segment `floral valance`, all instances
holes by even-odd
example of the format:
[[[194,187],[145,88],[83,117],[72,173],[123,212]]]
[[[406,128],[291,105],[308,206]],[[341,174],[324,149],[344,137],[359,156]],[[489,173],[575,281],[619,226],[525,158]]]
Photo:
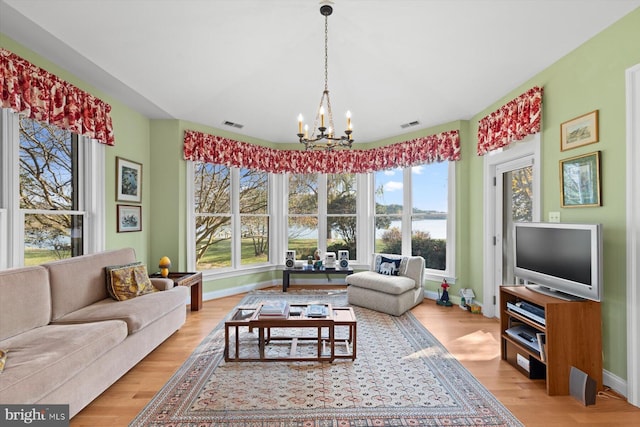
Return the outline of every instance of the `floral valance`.
[[[112,121],[110,114],[111,106],[101,100],[48,72],[34,65],[6,49],[0,48],[0,75],[1,103],[3,108],[10,108],[17,112],[25,113],[29,118],[53,124],[59,127],[97,140],[108,145],[114,145],[114,139]]]
[[[186,131],[184,138],[184,160],[199,161],[230,166],[256,169],[272,173],[318,173],[364,173],[400,167],[408,167],[437,161],[460,160],[460,145],[459,132],[454,130],[435,135],[419,138],[383,147],[365,150],[308,151],[298,150],[279,150],[194,131]]]
[[[521,140],[528,135],[540,132],[541,121],[543,88],[534,87],[529,90],[484,118],[479,122],[477,153],[483,155],[488,152],[508,145],[513,141]]]

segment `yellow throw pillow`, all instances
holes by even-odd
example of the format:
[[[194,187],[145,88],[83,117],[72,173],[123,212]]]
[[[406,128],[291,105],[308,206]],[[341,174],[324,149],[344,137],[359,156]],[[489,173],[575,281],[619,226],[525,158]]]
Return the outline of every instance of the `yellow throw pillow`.
[[[0,349],[0,374],[3,371],[6,363],[8,350],[4,350]]]
[[[148,276],[146,266],[140,263],[136,263],[131,265],[117,266],[106,267],[107,275],[107,289],[111,297],[116,300],[121,301],[131,299],[141,295],[158,291],[151,282]]]

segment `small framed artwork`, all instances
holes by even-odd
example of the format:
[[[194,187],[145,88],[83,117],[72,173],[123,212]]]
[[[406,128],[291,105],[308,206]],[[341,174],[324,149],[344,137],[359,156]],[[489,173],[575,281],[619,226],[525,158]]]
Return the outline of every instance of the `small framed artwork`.
[[[140,203],[141,201],[142,189],[142,164],[118,157],[116,157],[116,201],[120,201]]]
[[[129,205],[119,205],[117,207],[117,232],[130,232],[141,231],[142,227],[141,206]]]
[[[561,124],[561,151],[564,151],[582,146],[598,142],[599,141],[598,128],[598,110],[596,110],[575,118]]]
[[[600,151],[595,152],[562,160],[560,162],[561,196],[561,205],[563,208],[572,207],[590,207],[602,205],[600,185]]]

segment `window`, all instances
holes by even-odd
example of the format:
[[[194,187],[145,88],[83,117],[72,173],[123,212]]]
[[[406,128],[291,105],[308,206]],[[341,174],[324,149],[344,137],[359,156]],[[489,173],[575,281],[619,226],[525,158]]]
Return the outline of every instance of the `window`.
[[[430,277],[453,279],[454,207],[452,194],[455,162],[447,162],[366,174],[276,174],[189,161],[187,165],[187,193],[194,206],[193,217],[189,218],[190,254],[189,265],[198,270],[222,275],[231,274],[237,269],[258,268],[272,269],[274,265],[283,265],[285,250],[295,250],[297,260],[305,260],[319,250],[321,254],[349,250],[349,260],[361,264],[369,264],[371,252],[422,255],[425,259]]]
[[[2,194],[0,206],[4,212],[0,221],[1,230],[7,237],[0,252],[3,257],[2,264],[9,266],[36,265],[58,259],[62,259],[102,250],[104,243],[103,161],[104,151],[102,145],[49,124],[30,119],[3,109],[2,116],[3,139],[1,152],[2,164],[1,184]]]
[[[231,168],[226,166],[203,163],[193,163],[193,193],[195,225],[195,257],[196,269],[200,271],[209,270],[238,268],[242,266],[261,264],[269,262],[269,231],[270,225],[269,202],[269,177],[267,173],[255,170]]]
[[[349,259],[357,259],[357,238],[356,234],[357,228],[357,223],[356,174],[332,174],[327,176],[327,239],[326,246],[328,252],[334,252],[337,254],[339,250],[349,250]]]
[[[290,174],[288,182],[288,250],[295,250],[297,259],[305,259],[310,256],[314,257],[314,253],[319,247],[318,233],[319,219],[319,174]]]
[[[374,214],[375,252],[418,255],[425,258],[426,268],[436,274],[452,274],[453,242],[453,215],[451,190],[454,164],[450,162],[443,162],[401,169],[374,172]]]
[[[327,252],[337,252],[341,250],[348,250],[350,259],[356,259],[356,252],[357,242],[356,237],[357,223],[356,174],[289,174],[288,187],[288,249],[295,250],[297,259],[304,259],[313,255],[317,249],[322,253]],[[323,234],[318,232],[324,230]]]

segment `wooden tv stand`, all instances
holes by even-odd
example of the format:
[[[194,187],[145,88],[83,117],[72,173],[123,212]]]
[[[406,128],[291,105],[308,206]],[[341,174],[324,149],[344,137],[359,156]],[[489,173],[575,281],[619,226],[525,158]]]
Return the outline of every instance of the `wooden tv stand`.
[[[500,290],[501,344],[501,357],[531,379],[546,378],[547,395],[568,395],[570,371],[573,366],[583,371],[596,381],[598,391],[603,389],[601,313],[600,303],[588,300],[576,301],[567,301],[535,292],[521,286],[503,286]],[[546,335],[545,358],[544,362],[540,354],[506,333],[507,329],[518,323],[527,325]],[[518,302],[529,302],[545,309],[545,326],[508,308],[507,303],[514,304]],[[524,369],[527,364],[529,369]]]

